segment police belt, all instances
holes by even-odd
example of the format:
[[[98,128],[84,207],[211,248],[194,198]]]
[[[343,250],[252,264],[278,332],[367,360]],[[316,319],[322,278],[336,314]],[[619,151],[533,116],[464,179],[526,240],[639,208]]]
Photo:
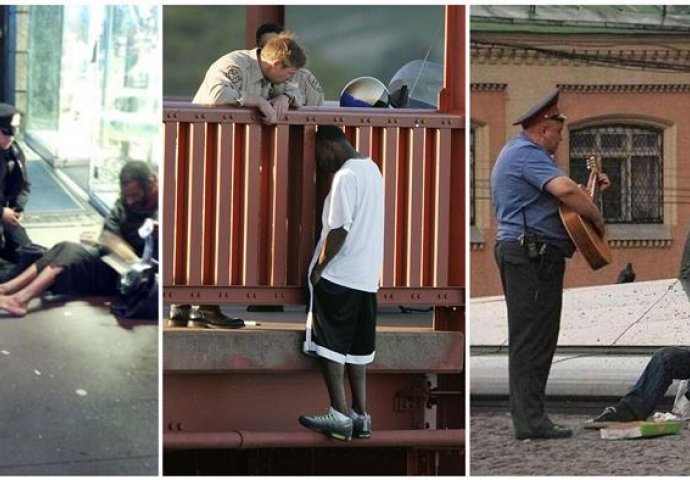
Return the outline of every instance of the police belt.
[[[536,241],[537,250],[542,258],[552,260],[558,260],[572,256],[554,244],[542,241]],[[521,252],[525,257],[529,258],[525,248],[519,240],[501,240],[497,242],[509,247],[510,251],[515,252]]]

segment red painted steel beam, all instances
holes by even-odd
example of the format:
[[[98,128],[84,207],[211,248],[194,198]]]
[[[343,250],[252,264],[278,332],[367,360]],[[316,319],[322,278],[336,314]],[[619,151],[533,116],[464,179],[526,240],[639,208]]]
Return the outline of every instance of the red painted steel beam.
[[[466,111],[465,104],[465,85],[466,81],[465,62],[466,23],[465,6],[461,5],[447,5],[446,8],[444,76],[444,85],[439,95],[439,112],[453,112],[462,114]]]
[[[448,430],[402,430],[374,431],[370,439],[358,439],[348,442],[335,441],[315,432],[305,431],[294,432],[240,431],[212,432],[187,432],[163,433],[163,446],[165,450],[233,449],[284,448],[330,448],[337,447],[341,448],[366,447],[399,447],[433,449],[453,449],[462,448],[465,444],[465,429],[450,429]]]
[[[168,285],[173,284],[173,267],[176,249],[176,234],[174,226],[175,222],[176,203],[175,199],[177,196],[173,194],[173,198],[163,204],[163,220],[162,224],[163,236],[166,240],[163,245],[163,284]],[[162,182],[164,192],[176,192],[176,147],[178,143],[177,130],[177,123],[166,123],[164,127],[165,144],[165,149],[164,164]]]
[[[231,287],[213,286],[169,286],[165,285],[163,295],[163,302],[170,303],[215,304],[220,303],[249,304],[302,305],[306,303],[306,295],[302,286],[273,287],[269,286],[235,286]],[[464,288],[449,287],[445,288],[427,287],[408,288],[404,287],[396,288],[379,288],[378,297],[378,304],[385,305],[432,306],[437,305],[442,306],[461,307],[465,305]]]
[[[285,5],[248,5],[246,8],[245,31],[245,40],[247,49],[253,49],[256,45],[256,30],[262,23],[276,23],[285,26]]]
[[[232,221],[233,193],[236,189],[234,180],[233,143],[233,125],[224,123],[220,128],[219,153],[220,158],[217,164],[218,171],[217,180],[217,189],[218,207],[215,212],[216,216],[214,220],[216,224],[217,236],[215,257],[217,260],[215,278],[217,285],[228,286],[232,284],[231,279],[232,264],[231,253],[231,244],[233,225]]]
[[[202,303],[279,304],[304,303],[303,287],[307,266],[320,224],[317,213],[329,179],[315,173],[313,138],[316,125],[334,122],[345,125],[350,137],[357,139],[360,149],[373,153],[383,172],[386,185],[386,244],[388,249],[382,279],[382,303],[404,305],[461,306],[464,255],[450,255],[450,247],[462,243],[464,161],[463,123],[462,116],[426,111],[393,112],[368,109],[301,109],[287,114],[283,123],[271,128],[262,125],[251,110],[220,107],[208,108],[177,102],[166,102],[164,116],[167,132],[176,131],[178,136],[166,135],[166,174],[174,176],[175,191],[165,191],[165,205],[174,205],[174,225],[167,224],[175,236],[174,246],[166,245],[166,257],[173,259],[173,275],[165,274],[164,294],[167,301]],[[169,290],[183,286],[192,290]]]
[[[390,110],[366,108],[337,108],[327,107],[302,107],[288,112],[278,124],[302,125],[335,124],[358,127],[434,128],[465,129],[464,116],[452,113],[444,113],[427,110],[415,110],[411,109],[397,110]],[[197,122],[201,121],[219,123],[254,123],[261,124],[261,116],[253,109],[232,108],[225,106],[204,106],[194,105],[188,102],[165,101],[163,122]]]
[[[385,128],[385,139],[381,161],[382,162],[381,169],[383,175],[388,181],[384,183],[384,219],[385,223],[384,234],[384,255],[381,279],[382,284],[387,285],[395,285],[395,268],[396,264],[395,257],[395,252],[399,249],[396,245],[397,235],[395,227],[397,215],[397,203],[399,183],[398,179],[397,152],[399,132],[397,128]]]

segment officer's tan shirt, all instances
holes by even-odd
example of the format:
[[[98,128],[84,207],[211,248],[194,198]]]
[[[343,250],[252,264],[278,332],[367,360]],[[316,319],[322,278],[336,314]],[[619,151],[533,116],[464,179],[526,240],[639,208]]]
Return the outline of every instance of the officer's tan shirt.
[[[241,106],[249,96],[259,96],[268,100],[283,94],[293,97],[293,106],[300,106],[304,104],[303,97],[297,84],[289,82],[277,84],[272,84],[263,76],[258,59],[257,49],[250,50],[239,50],[231,52],[221,57],[212,64],[207,71],[204,79],[193,99],[193,103],[209,105],[232,105]]]
[[[323,89],[314,75],[307,69],[304,68],[297,71],[292,81],[298,85],[303,101],[303,106],[321,106],[324,102],[324,93]]]

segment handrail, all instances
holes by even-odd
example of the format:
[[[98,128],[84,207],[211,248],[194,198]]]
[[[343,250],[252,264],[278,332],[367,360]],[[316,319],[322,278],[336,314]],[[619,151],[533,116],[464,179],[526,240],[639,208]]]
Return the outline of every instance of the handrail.
[[[337,441],[331,440],[318,433],[306,431],[245,431],[203,432],[165,432],[163,436],[163,446],[165,450],[222,449],[294,448],[303,448],[320,447],[325,448],[342,447],[413,447],[431,449],[444,448],[460,448],[465,445],[465,429],[449,429],[447,430],[383,430],[373,432],[371,438],[362,440],[354,439],[350,442]]]
[[[288,294],[272,303],[302,302],[307,267],[320,230],[320,211],[331,178],[316,171],[313,149],[316,125],[336,123],[345,127],[346,135],[361,153],[371,156],[382,170],[385,187],[385,246],[381,286],[392,304],[401,304],[394,296],[401,291],[428,305],[458,306],[464,304],[464,249],[457,250],[463,261],[452,258],[451,249],[465,243],[456,233],[464,230],[464,181],[464,118],[459,115],[422,110],[309,107],[288,111],[276,126],[264,126],[254,109],[197,106],[187,102],[165,101],[164,106],[165,141],[164,190],[164,233],[166,240],[164,250],[164,296],[167,302],[235,303],[237,293],[266,297],[281,291]],[[439,296],[435,289],[447,293]]]

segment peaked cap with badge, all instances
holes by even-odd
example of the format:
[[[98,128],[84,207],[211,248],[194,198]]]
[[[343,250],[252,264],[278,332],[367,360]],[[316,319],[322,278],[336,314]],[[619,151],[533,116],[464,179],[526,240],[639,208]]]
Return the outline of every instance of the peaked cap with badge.
[[[567,117],[560,112],[558,108],[559,90],[555,89],[538,102],[513,122],[513,125],[521,125],[524,130],[544,120],[551,119],[561,121],[565,121]]]

